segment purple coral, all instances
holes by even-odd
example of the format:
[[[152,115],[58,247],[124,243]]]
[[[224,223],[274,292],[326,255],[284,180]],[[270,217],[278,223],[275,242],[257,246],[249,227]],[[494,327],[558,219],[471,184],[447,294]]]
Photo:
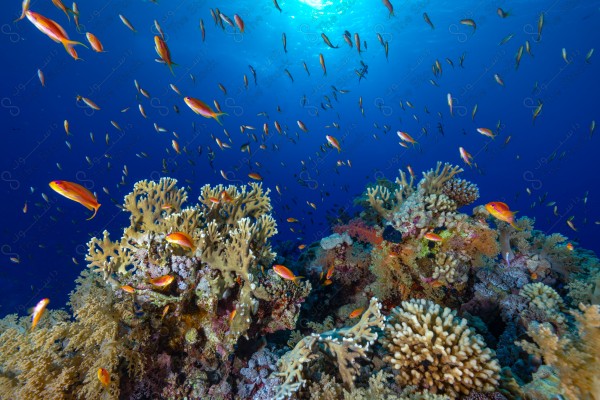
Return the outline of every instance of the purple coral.
[[[265,347],[254,353],[248,361],[247,365],[239,370],[241,378],[238,382],[237,389],[237,397],[243,399],[266,400],[274,398],[276,388],[281,382],[280,378],[275,377],[272,373],[277,370],[277,362],[279,358],[277,355]]]

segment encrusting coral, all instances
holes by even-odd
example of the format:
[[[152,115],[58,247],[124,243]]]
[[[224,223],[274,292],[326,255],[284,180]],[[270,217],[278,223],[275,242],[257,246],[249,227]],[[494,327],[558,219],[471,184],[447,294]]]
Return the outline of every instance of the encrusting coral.
[[[454,398],[460,394],[466,395],[475,390],[485,392],[494,390],[498,382],[500,366],[494,358],[494,353],[486,347],[481,337],[473,332],[467,325],[467,321],[457,317],[456,312],[427,300],[422,299],[403,302],[401,306],[393,309],[385,327],[384,343],[389,352],[388,360],[398,372],[396,379],[401,386],[410,385],[428,389],[433,393],[447,394]]]

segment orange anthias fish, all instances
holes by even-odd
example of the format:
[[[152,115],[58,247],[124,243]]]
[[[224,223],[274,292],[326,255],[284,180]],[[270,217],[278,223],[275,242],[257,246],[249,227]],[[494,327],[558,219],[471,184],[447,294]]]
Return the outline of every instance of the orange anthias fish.
[[[80,45],[87,47],[81,42],[70,40],[66,32],[59,24],[52,20],[30,10],[26,10],[25,14],[27,18],[35,27],[54,41],[58,43],[62,43],[68,53],[72,55],[71,49],[75,45]]]
[[[414,145],[415,144],[418,142],[408,134],[408,133],[400,131],[397,131],[397,134],[401,140],[408,142]]]
[[[245,27],[244,21],[242,19],[239,15],[236,14],[235,13],[234,18],[235,23],[242,33],[244,33]]]
[[[437,242],[442,242],[443,240],[444,239],[440,236],[432,232],[428,232],[428,233],[424,235],[424,238],[430,241]]]
[[[363,313],[364,309],[365,308],[358,308],[354,310],[349,314],[349,318],[353,319],[359,316]]]
[[[96,196],[84,187],[76,183],[67,181],[57,180],[49,183],[49,185],[52,189],[61,195],[69,199],[79,203],[90,210],[94,211],[93,215],[89,218],[87,220],[94,218],[101,204],[98,203]]]
[[[262,181],[263,178],[262,177],[260,174],[253,172],[255,173],[249,173],[248,176],[252,179],[260,181]]]
[[[29,9],[30,4],[30,0],[23,0],[22,5],[22,12],[19,18],[13,21],[14,22],[20,21],[21,20],[25,18],[26,14],[26,13]]]
[[[325,278],[328,279],[330,279],[331,278],[333,274],[335,269],[335,265],[331,265],[327,271]]]
[[[172,244],[175,244],[188,249],[194,251],[195,246],[194,245],[193,240],[190,235],[184,232],[174,232],[166,236],[166,241]]]
[[[304,277],[302,276],[295,276],[293,272],[286,267],[282,265],[274,265],[273,268],[274,272],[284,279],[288,280],[292,280],[295,284],[298,284],[298,280]]]
[[[200,115],[206,118],[211,118],[215,119],[218,123],[222,125],[221,120],[220,122],[219,117],[223,115],[228,115],[222,112],[218,113],[214,112],[209,106],[200,100],[190,97],[184,97],[185,102],[195,113]]]
[[[122,290],[128,293],[133,294],[135,293],[135,289],[132,286],[128,285],[124,285],[120,287]]]
[[[485,208],[491,215],[500,220],[508,223],[517,230],[521,230],[521,228],[517,227],[514,221],[514,214],[517,212],[511,212],[507,204],[502,202],[490,202],[485,205]]]
[[[46,308],[46,307],[50,301],[48,298],[44,298],[37,303],[33,310],[32,317],[32,321],[31,330],[33,330],[38,323]]]
[[[463,147],[459,147],[459,151],[461,159],[468,165],[471,166],[472,164],[473,158],[471,154],[466,151]]]
[[[104,387],[108,387],[110,383],[110,377],[109,373],[106,369],[102,368],[98,368],[97,375],[99,380]]]
[[[174,276],[170,275],[165,275],[160,277],[154,278],[149,280],[149,283],[157,287],[165,287],[169,285],[173,282],[174,278]]]
[[[86,36],[86,37],[92,48],[95,52],[104,52],[104,49],[102,44],[98,38],[93,34],[87,31]]]
[[[177,64],[173,63],[171,58],[170,51],[166,43],[161,36],[156,35],[154,38],[155,45],[155,49],[160,58],[167,64],[172,74],[175,75],[173,71],[172,66]]]
[[[341,148],[339,142],[335,137],[328,135],[326,135],[326,138],[329,143],[336,149],[337,149],[338,153],[341,152]]]

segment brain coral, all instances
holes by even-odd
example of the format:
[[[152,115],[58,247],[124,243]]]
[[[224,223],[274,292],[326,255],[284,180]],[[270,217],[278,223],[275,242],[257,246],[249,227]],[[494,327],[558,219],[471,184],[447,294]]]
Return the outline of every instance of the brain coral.
[[[497,384],[500,368],[492,350],[488,349],[481,337],[468,328],[466,320],[457,317],[455,311],[442,307],[428,300],[418,299],[404,302],[393,310],[386,324],[383,342],[390,352],[386,359],[398,372],[396,379],[401,386],[412,385],[428,390],[432,393],[447,394],[453,399],[462,394],[466,395],[475,390],[481,392],[493,391]]]

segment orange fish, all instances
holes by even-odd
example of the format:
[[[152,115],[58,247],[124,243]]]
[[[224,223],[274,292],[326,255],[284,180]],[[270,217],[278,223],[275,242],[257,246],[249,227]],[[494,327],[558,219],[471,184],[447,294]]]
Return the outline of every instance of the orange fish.
[[[274,265],[273,268],[274,272],[284,279],[288,280],[292,280],[295,284],[298,284],[298,280],[304,277],[302,276],[295,276],[293,272],[286,267],[282,265]]]
[[[287,218],[287,222],[291,223],[295,223],[299,221],[295,218],[289,217],[291,218]]]
[[[326,279],[323,283],[323,286],[327,286],[332,284],[334,282],[330,279]]]
[[[236,313],[236,309],[234,309],[230,314],[228,320],[229,318],[229,322],[230,324],[232,323],[234,318],[235,318]]]
[[[179,154],[181,153],[179,144],[174,138],[172,141],[172,147],[178,155]]]
[[[363,313],[364,309],[365,308],[358,308],[354,310],[349,314],[349,318],[353,319],[359,316]]]
[[[297,124],[300,129],[305,132],[308,132],[308,130],[303,122],[299,120],[297,120]]]
[[[393,6],[389,0],[383,0],[383,4],[385,5],[389,12],[389,17],[395,16],[394,15]]]
[[[326,275],[326,279],[330,279],[332,276],[334,272],[335,266],[333,265],[331,265],[327,271]]]
[[[58,43],[62,43],[68,53],[70,49],[75,45],[80,45],[87,47],[81,42],[70,40],[66,32],[59,24],[52,20],[30,10],[26,10],[25,14],[27,18],[35,27],[54,41]]]
[[[74,11],[68,8],[63,4],[61,0],[52,0],[52,3],[59,9],[65,13],[69,21],[70,21],[69,11],[70,12],[74,14]]]
[[[215,119],[218,123],[222,125],[221,120],[220,122],[219,117],[223,115],[228,115],[225,113],[217,113],[212,110],[209,106],[200,100],[190,97],[184,97],[185,102],[195,113],[200,115],[206,118],[211,118]]]
[[[84,187],[76,183],[61,180],[51,181],[49,185],[52,189],[61,195],[69,199],[77,202],[89,209],[94,211],[93,215],[88,220],[94,218],[101,204],[98,203],[96,196]]]
[[[486,128],[477,128],[477,132],[483,135],[491,138],[494,139],[496,135],[494,135],[490,129]]]
[[[193,241],[193,240],[189,234],[182,232],[175,232],[166,236],[166,240],[168,243],[175,244],[184,248],[190,249],[190,250],[194,251],[195,247]]]
[[[240,16],[236,14],[235,13],[234,18],[235,23],[242,33],[244,33],[245,26],[244,22]]]
[[[167,203],[167,204],[162,205],[161,208],[161,209],[167,211],[165,210],[169,210],[173,208],[173,206],[172,205]]]
[[[260,181],[262,181],[263,178],[262,177],[260,174],[253,172],[255,173],[249,173],[248,176],[252,179]]]
[[[83,101],[86,105],[94,110],[99,110],[101,109],[96,103],[89,99],[88,98],[77,95],[76,97],[76,101]]]
[[[31,330],[33,330],[38,323],[46,308],[46,307],[50,301],[48,298],[43,298],[45,299],[40,300],[33,309]]]
[[[472,165],[472,162],[473,158],[471,154],[466,151],[463,147],[459,147],[459,150],[460,156],[465,163],[470,166]]]
[[[173,71],[172,66],[177,64],[172,62],[170,51],[165,41],[159,35],[155,35],[154,39],[155,45],[155,50],[159,56],[168,66],[172,74],[175,75]]]
[[[573,251],[574,249],[574,247],[572,243],[568,243],[566,246],[566,247],[569,251]]]
[[[425,239],[435,242],[441,242],[443,241],[442,237],[432,232],[428,232],[428,233],[424,235]]]
[[[168,312],[170,307],[170,305],[166,305],[163,310],[161,316],[161,320],[164,319],[164,318]]]
[[[22,12],[19,18],[13,21],[14,22],[16,22],[21,20],[26,17],[26,13],[29,9],[30,4],[30,0],[23,0],[22,5]]]
[[[229,194],[226,190],[223,190],[220,194],[220,200],[227,203],[233,203],[234,199]]]
[[[165,287],[171,284],[175,278],[171,275],[165,275],[160,277],[154,278],[149,280],[149,283],[157,287]]]
[[[104,387],[108,387],[110,383],[110,377],[109,373],[106,369],[102,368],[98,368],[97,375],[99,380]]]
[[[431,286],[434,288],[438,288],[444,286],[444,285],[441,281],[437,280],[433,280],[435,281],[431,282]]]
[[[401,131],[397,131],[397,134],[401,140],[408,142],[412,144],[416,144],[418,142],[412,138],[409,134]]]
[[[120,287],[122,290],[128,293],[133,294],[135,293],[135,289],[132,286],[128,285],[124,285]]]
[[[102,44],[97,37],[93,34],[87,31],[86,36],[86,37],[88,41],[92,47],[93,50],[97,52],[104,52],[104,49]]]
[[[326,135],[326,138],[329,143],[335,148],[337,149],[338,153],[341,152],[341,148],[339,142],[335,137],[328,135]]]
[[[500,220],[510,224],[514,228],[517,230],[521,230],[521,228],[517,227],[514,221],[514,214],[517,212],[511,212],[507,204],[502,202],[490,202],[485,205],[485,208],[491,215]]]
[[[298,246],[298,249],[302,250],[307,246],[304,244],[302,244]]]

